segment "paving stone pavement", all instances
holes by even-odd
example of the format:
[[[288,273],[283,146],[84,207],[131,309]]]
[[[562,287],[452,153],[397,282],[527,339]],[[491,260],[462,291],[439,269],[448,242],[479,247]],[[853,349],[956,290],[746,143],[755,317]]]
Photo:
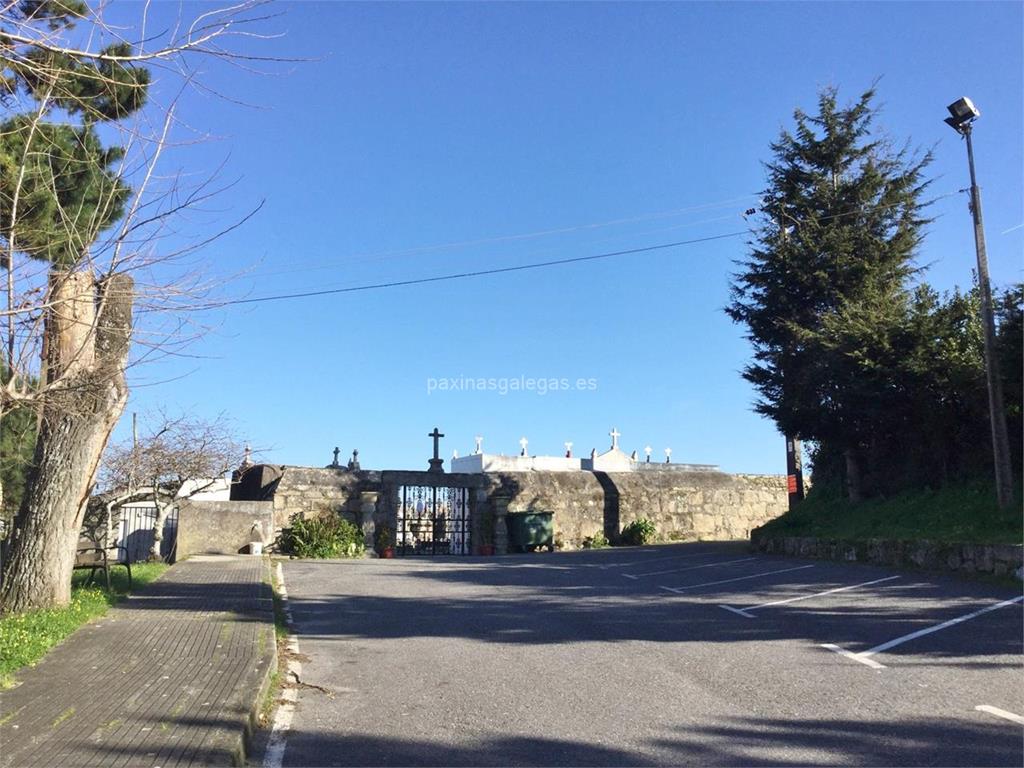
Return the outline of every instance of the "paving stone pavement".
[[[232,765],[242,762],[244,741],[253,712],[276,657],[269,569],[266,559],[248,556],[197,556],[173,566],[159,580],[109,611],[102,620],[86,625],[52,651],[41,663],[16,675],[21,685],[0,694],[0,766],[101,766],[112,768]]]

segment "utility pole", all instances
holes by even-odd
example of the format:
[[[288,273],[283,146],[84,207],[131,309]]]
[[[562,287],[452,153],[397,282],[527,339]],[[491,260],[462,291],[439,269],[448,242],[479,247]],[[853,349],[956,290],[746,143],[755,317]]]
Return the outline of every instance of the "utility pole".
[[[981,296],[981,317],[984,329],[984,351],[997,497],[1000,508],[1009,508],[1013,503],[1014,491],[1002,383],[997,355],[995,327],[980,195],[976,179],[972,138],[972,124],[980,113],[966,96],[947,107],[952,117],[946,119],[947,123],[966,139],[971,186],[970,190],[972,215],[976,248],[979,288]]]

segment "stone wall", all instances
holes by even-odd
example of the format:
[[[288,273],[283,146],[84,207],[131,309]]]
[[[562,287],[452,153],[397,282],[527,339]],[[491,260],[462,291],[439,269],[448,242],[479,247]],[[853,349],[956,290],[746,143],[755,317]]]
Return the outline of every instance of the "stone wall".
[[[1024,549],[1021,545],[946,543],[923,540],[889,540],[883,539],[843,540],[809,537],[780,537],[760,535],[755,531],[751,537],[752,549],[761,552],[851,562],[861,562],[938,571],[942,570],[988,574],[999,576],[1017,574],[1019,578],[1024,562]]]
[[[329,513],[341,514],[354,523],[359,523],[360,501],[360,492],[366,490],[380,490],[380,473],[371,471],[350,471],[344,468],[317,468],[286,466],[273,498],[274,525],[277,530],[287,526],[292,517],[310,518]]]
[[[751,530],[786,512],[788,501],[785,476],[732,475],[719,472],[696,472],[666,471],[649,473],[553,472],[498,473],[488,475],[489,511],[493,513],[493,498],[496,493],[509,496],[508,512],[535,511],[553,511],[556,537],[568,546],[578,546],[587,538],[602,530],[610,539],[636,518],[645,517],[654,521],[661,538],[682,541],[747,539]]]
[[[662,538],[681,541],[746,539],[753,529],[786,512],[788,500],[784,476],[730,475],[715,471],[587,472],[543,471],[430,475],[425,472],[385,471],[349,471],[343,468],[313,468],[286,466],[273,498],[273,525],[278,532],[295,516],[309,517],[331,513],[340,514],[367,530],[368,544],[373,526],[387,521],[392,525],[398,485],[449,484],[474,490],[473,540],[477,545],[491,538],[496,496],[508,498],[508,512],[553,511],[557,540],[569,547],[577,547],[600,530],[613,540],[620,530],[638,517],[653,519]],[[367,509],[370,494],[375,494],[372,509]]]
[[[247,552],[250,541],[257,540],[269,545],[274,539],[273,502],[182,500],[179,504],[176,555],[178,561],[194,554],[234,554]]]

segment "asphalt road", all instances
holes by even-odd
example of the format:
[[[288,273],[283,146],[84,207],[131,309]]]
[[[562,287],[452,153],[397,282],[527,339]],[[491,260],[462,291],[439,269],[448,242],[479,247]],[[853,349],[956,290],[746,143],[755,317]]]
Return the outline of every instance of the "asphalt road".
[[[742,544],[695,544],[507,557],[288,562],[284,570],[304,665],[302,686],[283,758],[287,766],[636,765],[1024,765],[1024,636],[1020,589],[889,569],[750,554]]]

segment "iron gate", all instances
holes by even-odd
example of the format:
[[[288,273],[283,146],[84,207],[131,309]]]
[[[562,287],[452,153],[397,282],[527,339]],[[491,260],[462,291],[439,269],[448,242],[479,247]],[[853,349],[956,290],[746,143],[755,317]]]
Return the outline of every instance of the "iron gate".
[[[470,489],[461,487],[446,487],[401,485],[399,489],[395,531],[396,535],[395,553],[400,556],[429,555],[467,555],[471,553],[470,528]]]
[[[153,529],[157,518],[157,511],[154,505],[150,503],[126,504],[120,508],[121,520],[121,528],[118,544],[126,548],[128,561],[133,563],[147,560],[154,541]],[[171,557],[176,547],[178,512],[177,506],[173,506],[165,517],[161,545],[161,555],[165,560]]]

